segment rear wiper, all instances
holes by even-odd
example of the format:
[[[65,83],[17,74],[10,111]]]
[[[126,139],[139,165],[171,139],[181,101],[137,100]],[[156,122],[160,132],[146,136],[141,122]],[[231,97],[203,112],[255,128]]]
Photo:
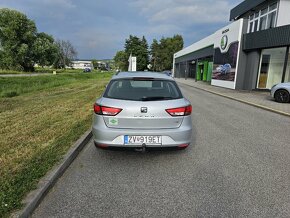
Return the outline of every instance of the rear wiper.
[[[160,96],[153,96],[151,97],[142,97],[141,100],[144,101],[150,101],[165,100],[169,100],[174,98],[167,96],[168,97]]]

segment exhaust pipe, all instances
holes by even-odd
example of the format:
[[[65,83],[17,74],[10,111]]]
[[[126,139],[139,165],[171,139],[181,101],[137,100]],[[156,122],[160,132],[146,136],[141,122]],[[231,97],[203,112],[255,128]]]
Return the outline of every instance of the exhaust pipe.
[[[146,149],[146,144],[144,142],[142,145],[142,153],[145,153]]]
[[[135,152],[136,151],[144,153],[146,152],[146,145],[147,144],[143,143],[141,148],[135,148]]]

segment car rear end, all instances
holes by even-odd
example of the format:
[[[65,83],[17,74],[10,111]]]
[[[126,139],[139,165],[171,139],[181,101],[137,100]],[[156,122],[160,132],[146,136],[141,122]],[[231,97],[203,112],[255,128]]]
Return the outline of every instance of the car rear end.
[[[169,77],[164,76],[155,78],[150,73],[151,77],[138,76],[128,77],[119,77],[112,79],[102,97],[98,99],[94,106],[93,129],[94,141],[97,146],[102,147],[175,147],[185,148],[190,144],[192,134],[191,107],[190,102],[183,97],[175,81]]]

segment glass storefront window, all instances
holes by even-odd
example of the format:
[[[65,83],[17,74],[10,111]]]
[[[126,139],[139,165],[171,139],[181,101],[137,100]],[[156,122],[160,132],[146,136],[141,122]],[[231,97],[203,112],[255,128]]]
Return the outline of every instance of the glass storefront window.
[[[289,50],[288,59],[287,66],[285,76],[284,82],[290,82],[290,52]]]
[[[273,12],[268,15],[267,29],[272,28],[276,27],[275,26],[276,20],[276,11]]]
[[[249,31],[247,32],[252,32],[254,22],[250,22]]]
[[[276,2],[270,5],[269,5],[261,10],[254,12],[253,13],[249,15],[248,28],[248,33],[249,33],[266,29],[273,28],[276,26],[277,14],[278,7],[278,3]]]
[[[285,59],[286,51],[286,47],[281,47],[283,48],[264,49],[262,52],[261,56],[259,74],[257,84],[257,88],[264,89],[271,89],[272,86],[282,81],[283,69]]]
[[[266,27],[267,16],[264,16],[260,18],[260,25],[259,30],[263,30],[267,28]]]
[[[254,32],[257,31],[258,31],[258,20],[255,20],[254,25]]]
[[[263,15],[267,13],[268,12],[268,8],[263,9],[261,11],[261,15]]]
[[[277,7],[277,2],[274,3],[269,6],[269,11],[275,10]]]

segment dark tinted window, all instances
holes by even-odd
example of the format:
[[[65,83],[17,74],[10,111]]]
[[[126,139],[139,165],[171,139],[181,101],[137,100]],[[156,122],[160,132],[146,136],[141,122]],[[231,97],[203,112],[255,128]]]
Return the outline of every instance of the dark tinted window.
[[[126,79],[112,80],[109,84],[104,94],[104,97],[118,99],[126,100],[145,101],[167,100],[176,99],[182,98],[182,94],[174,81],[165,80],[161,80],[143,79],[135,78],[137,79]]]

